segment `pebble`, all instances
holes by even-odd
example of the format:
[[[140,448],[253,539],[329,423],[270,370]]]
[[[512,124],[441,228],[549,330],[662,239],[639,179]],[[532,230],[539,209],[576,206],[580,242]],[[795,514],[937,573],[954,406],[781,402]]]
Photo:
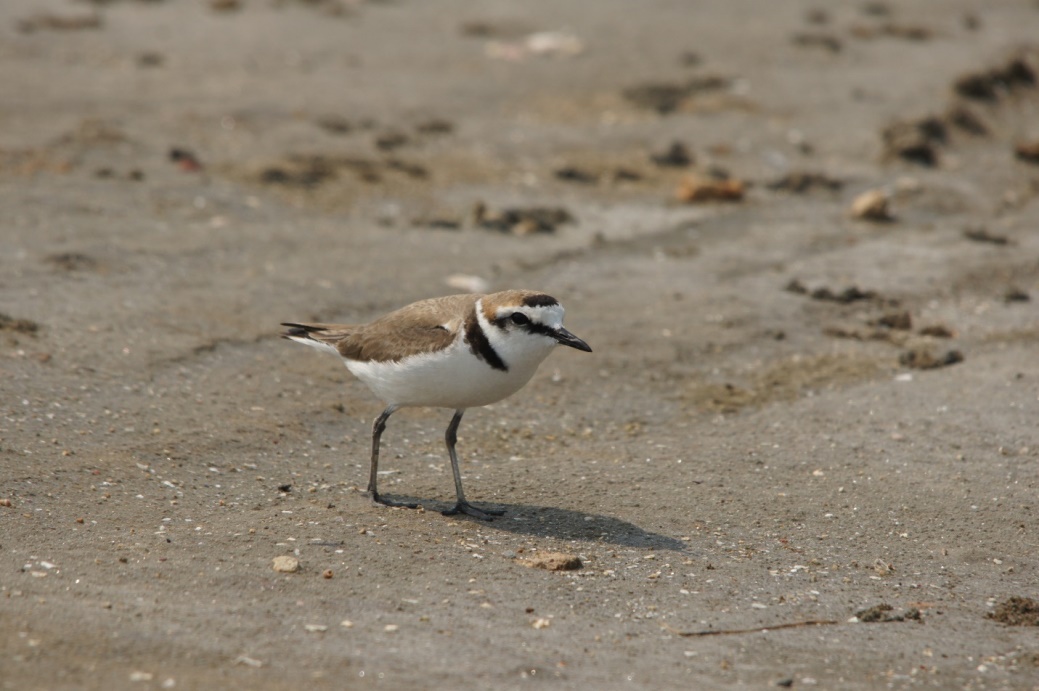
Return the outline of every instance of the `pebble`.
[[[300,567],[299,560],[293,556],[284,555],[273,558],[272,567],[274,571],[284,573],[294,573],[299,571]]]
[[[859,219],[877,222],[883,222],[894,220],[890,208],[890,196],[886,191],[879,189],[873,189],[862,193],[853,200],[850,209],[851,216]]]

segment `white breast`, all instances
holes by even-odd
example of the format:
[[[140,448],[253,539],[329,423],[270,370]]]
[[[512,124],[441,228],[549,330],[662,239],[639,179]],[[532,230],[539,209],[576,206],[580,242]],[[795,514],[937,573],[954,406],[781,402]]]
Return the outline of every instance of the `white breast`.
[[[475,356],[459,333],[459,338],[449,347],[439,352],[415,356],[399,362],[365,362],[345,360],[347,368],[386,403],[404,406],[425,406],[458,409],[488,405],[508,397],[524,386],[531,378],[539,365],[552,350],[551,345],[524,350],[521,357],[513,357],[507,371],[496,370]]]

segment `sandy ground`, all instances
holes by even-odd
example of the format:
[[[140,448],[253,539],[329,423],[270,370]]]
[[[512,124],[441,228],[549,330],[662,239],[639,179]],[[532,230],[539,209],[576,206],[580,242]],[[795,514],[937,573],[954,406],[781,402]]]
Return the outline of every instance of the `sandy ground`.
[[[1039,350],[1039,146],[1039,7],[1031,0],[592,2],[229,2],[6,0],[0,10],[0,685],[13,689],[146,688],[769,688],[1039,688],[1039,630],[1025,600],[1013,606],[1031,627],[1006,624],[1007,598],[1039,596]],[[364,497],[370,424],[382,405],[334,359],[276,338],[281,320],[363,321],[419,298],[458,292],[458,273],[489,286],[542,288],[568,306],[567,325],[596,352],[555,352],[520,395],[466,415],[459,436],[468,498],[508,511],[493,523],[441,516],[454,494],[442,437],[448,410],[398,412],[384,437],[383,490],[424,505],[418,512],[374,506]],[[737,200],[680,202],[675,191],[725,178]],[[551,552],[580,558],[581,569],[556,571],[529,566]],[[850,217],[853,199],[879,189],[875,221]],[[556,209],[544,225],[505,210]],[[277,556],[298,558],[297,573],[275,572]]]

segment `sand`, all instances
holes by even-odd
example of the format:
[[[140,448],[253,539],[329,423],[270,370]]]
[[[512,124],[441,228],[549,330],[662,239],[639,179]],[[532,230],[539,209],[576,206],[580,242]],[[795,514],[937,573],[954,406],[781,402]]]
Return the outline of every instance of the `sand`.
[[[157,688],[551,688],[1034,688],[1039,681],[1039,634],[1026,599],[1038,595],[1039,228],[1039,10],[1033,1],[775,2],[768,0],[681,2],[154,1],[92,2],[9,0],[0,6],[0,624],[0,682],[6,689]],[[519,395],[465,415],[458,441],[469,500],[507,511],[495,522],[440,515],[454,500],[443,436],[450,411],[416,409],[395,414],[383,438],[381,490],[422,510],[376,507],[364,497],[371,423],[383,406],[334,359],[278,338],[279,321],[364,321],[424,296],[517,287],[543,289],[566,304],[568,327],[594,347],[592,355],[560,348]]]

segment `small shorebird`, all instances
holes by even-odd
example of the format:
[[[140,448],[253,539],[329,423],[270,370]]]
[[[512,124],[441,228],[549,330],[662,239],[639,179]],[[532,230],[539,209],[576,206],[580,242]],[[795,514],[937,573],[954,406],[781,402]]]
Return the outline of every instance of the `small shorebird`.
[[[375,503],[416,508],[415,504],[396,503],[381,497],[376,489],[380,439],[388,418],[399,408],[409,406],[440,407],[455,409],[445,437],[454,477],[457,504],[444,515],[464,513],[487,521],[504,511],[475,508],[464,497],[455,445],[458,426],[466,409],[491,404],[508,397],[523,387],[555,346],[561,344],[591,353],[589,345],[563,327],[564,309],[555,298],[537,291],[510,290],[487,295],[473,294],[451,296],[418,301],[364,325],[310,324],[285,323],[284,337],[341,356],[347,368],[388,405],[374,421],[368,492]]]

